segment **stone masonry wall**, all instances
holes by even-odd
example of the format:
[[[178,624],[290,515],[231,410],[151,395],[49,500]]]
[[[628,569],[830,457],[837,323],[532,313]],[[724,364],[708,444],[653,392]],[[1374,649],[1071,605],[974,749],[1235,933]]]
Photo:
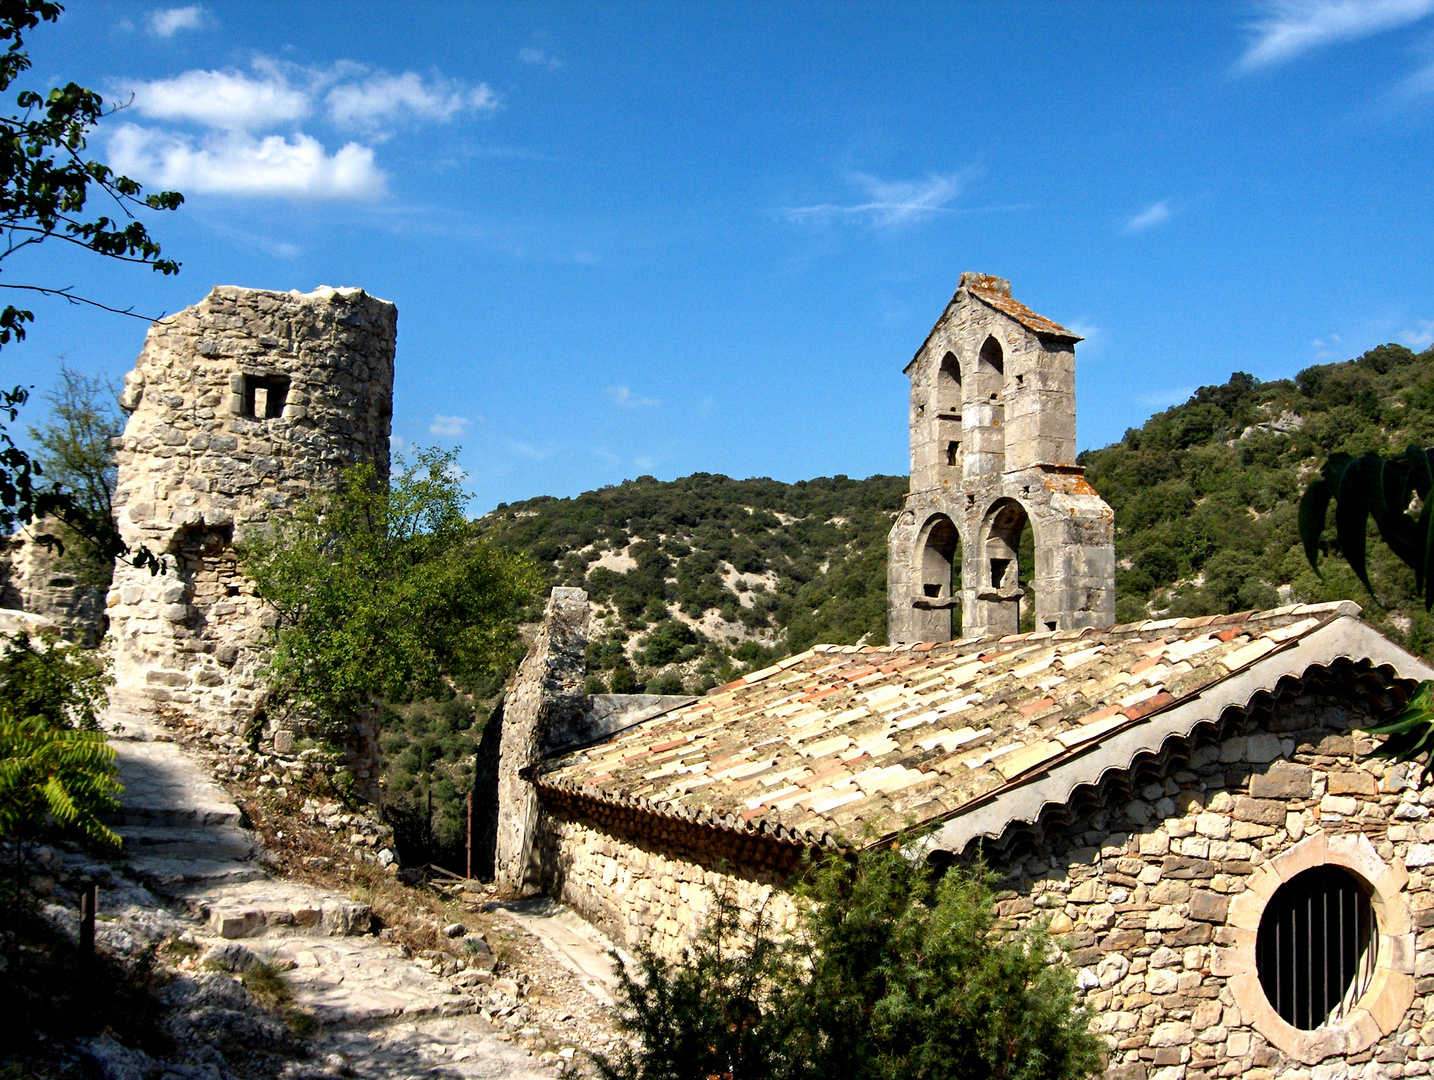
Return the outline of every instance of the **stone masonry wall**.
[[[157,576],[120,563],[107,599],[117,692],[151,709],[180,711],[217,732],[242,736],[266,721],[257,647],[271,618],[240,571],[235,546],[269,529],[294,499],[335,484],[342,469],[370,461],[387,477],[396,319],[395,306],[356,289],[321,288],[307,294],[217,286],[202,302],[152,326],[134,369],[126,378],[122,405],[131,412],[117,457],[116,519],[123,539],[166,557],[167,571]],[[376,732],[352,732],[350,765],[363,792],[376,784]],[[271,723],[261,729],[277,751],[290,753],[300,732],[278,729]]]
[[[0,606],[10,606],[54,620],[62,636],[86,648],[96,648],[104,637],[107,624],[105,612],[106,588],[93,579],[94,566],[85,563],[83,542],[57,521],[46,519],[22,530],[7,540],[8,549],[0,557],[0,578],[4,583]],[[33,539],[48,534],[59,537],[65,544],[64,554]]]
[[[795,930],[796,908],[791,896],[782,889],[784,873],[746,869],[728,873],[714,868],[718,860],[690,860],[593,823],[549,814],[544,816],[544,861],[552,895],[568,904],[627,949],[644,945],[671,961],[679,961],[705,923],[716,891],[730,897],[747,913],[764,909],[772,917],[774,931]]]
[[[541,872],[535,857],[535,848],[543,814],[532,782],[521,774],[541,759],[551,733],[580,721],[586,709],[584,654],[587,642],[588,606],[586,594],[578,588],[553,588],[543,621],[527,654],[508,687],[502,712],[497,783],[497,824],[494,861],[495,883],[506,892],[518,896],[541,887]]]
[[[1343,1080],[1428,1075],[1434,1062],[1434,973],[1434,788],[1419,789],[1408,769],[1367,757],[1372,740],[1350,734],[1369,714],[1342,696],[1310,694],[1285,702],[1265,721],[1140,778],[1134,798],[1075,820],[1011,862],[988,852],[992,866],[1006,874],[998,909],[1010,927],[1043,917],[1076,968],[1082,997],[1111,1048],[1109,1076],[1127,1080],[1193,1080],[1239,1076],[1257,1080]],[[1413,1005],[1381,1018],[1393,1028],[1363,1051],[1322,1053],[1318,1036],[1301,1037],[1304,1060],[1271,1044],[1253,1022],[1266,1005],[1230,977],[1229,956],[1246,931],[1235,926],[1241,895],[1261,886],[1269,864],[1313,837],[1316,852],[1337,847],[1358,853],[1366,839],[1396,887],[1407,867],[1404,897],[1417,941],[1411,959]],[[1262,900],[1248,895],[1248,907],[1257,917]]]

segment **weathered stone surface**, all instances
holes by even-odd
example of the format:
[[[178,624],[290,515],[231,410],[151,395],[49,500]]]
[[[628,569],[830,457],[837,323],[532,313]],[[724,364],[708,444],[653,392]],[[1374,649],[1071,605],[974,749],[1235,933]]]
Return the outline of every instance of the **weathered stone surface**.
[[[535,860],[535,842],[541,810],[533,785],[520,773],[541,759],[551,729],[579,723],[586,710],[584,683],[588,611],[587,595],[580,589],[554,588],[542,624],[506,696],[503,712],[497,783],[497,834],[495,850],[495,881],[509,893],[520,894],[540,887],[542,870]]]
[[[958,619],[962,636],[1002,635],[1018,629],[1022,594],[1016,549],[1025,521],[1032,520],[1036,542],[1034,586],[1036,628],[1056,630],[1111,625],[1115,620],[1113,513],[1088,484],[1075,460],[1074,346],[1079,337],[1013,301],[1008,281],[987,275],[963,274],[955,296],[906,371],[910,378],[911,492],[890,533],[888,564],[888,638],[892,643],[949,641]],[[958,597],[952,578],[953,556],[960,547],[962,570]]]
[[[1298,799],[1308,799],[1312,797],[1312,772],[1308,767],[1284,761],[1274,761],[1267,771],[1254,773],[1250,779],[1250,794],[1256,798],[1289,800]]]
[[[1192,893],[1190,900],[1190,918],[1215,923],[1222,923],[1227,915],[1229,904],[1229,897],[1205,890],[1199,890]]]
[[[107,599],[117,689],[158,703],[169,703],[217,731],[239,734],[266,720],[257,645],[272,619],[239,569],[235,546],[270,529],[296,497],[335,485],[342,468],[370,461],[387,477],[396,317],[395,306],[356,289],[319,289],[306,295],[217,286],[201,303],[153,325],[135,368],[126,378],[122,404],[131,413],[117,456],[119,475],[114,502],[121,537],[131,546],[143,545],[168,561],[163,574],[119,564]],[[351,734],[349,765],[361,793],[377,794],[375,717],[359,717]]]
[[[6,541],[8,548],[0,556],[0,606],[16,608],[52,620],[62,636],[87,648],[96,647],[104,637],[108,622],[105,607],[107,586],[90,578],[94,568],[84,562],[82,541],[59,522],[48,518],[30,525]],[[38,541],[43,536],[53,536],[66,546],[63,551]]]
[[[1273,827],[1283,826],[1285,822],[1286,808],[1284,803],[1275,800],[1253,798],[1242,796],[1235,799],[1234,814],[1235,819]]]

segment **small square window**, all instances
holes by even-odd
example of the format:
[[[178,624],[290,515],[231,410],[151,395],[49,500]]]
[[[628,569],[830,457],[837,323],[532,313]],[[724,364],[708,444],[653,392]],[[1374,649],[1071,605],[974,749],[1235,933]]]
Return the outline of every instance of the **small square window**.
[[[273,419],[281,416],[286,402],[290,384],[288,379],[280,376],[265,377],[250,375],[244,375],[243,413],[245,417],[256,419]]]

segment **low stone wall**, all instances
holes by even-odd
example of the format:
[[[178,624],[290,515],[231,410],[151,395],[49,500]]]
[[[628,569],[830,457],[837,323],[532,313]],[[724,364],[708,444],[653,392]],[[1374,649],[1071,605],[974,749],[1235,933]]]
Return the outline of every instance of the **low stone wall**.
[[[729,896],[746,912],[766,911],[776,932],[789,932],[795,928],[796,904],[783,887],[787,875],[777,871],[727,871],[716,854],[711,860],[688,860],[639,839],[589,822],[545,813],[542,826],[546,885],[550,894],[568,904],[627,949],[644,945],[666,959],[680,961],[709,916],[716,894]]]
[[[1426,1026],[1434,996],[1433,790],[1416,786],[1417,771],[1367,757],[1373,741],[1351,733],[1369,715],[1343,698],[1310,694],[1283,704],[1261,722],[1171,760],[1137,780],[1132,797],[1074,821],[1011,862],[991,861],[1006,877],[997,908],[1011,928],[1044,919],[1073,964],[1095,1027],[1111,1044],[1109,1076],[1123,1080],[1205,1080],[1208,1076],[1334,1080],[1428,1075],[1434,1058],[1434,1026]],[[1348,867],[1371,886],[1380,923],[1380,969],[1359,1017],[1312,1032],[1298,1032],[1275,1017],[1253,971],[1254,941],[1265,899],[1299,870],[1327,862]]]

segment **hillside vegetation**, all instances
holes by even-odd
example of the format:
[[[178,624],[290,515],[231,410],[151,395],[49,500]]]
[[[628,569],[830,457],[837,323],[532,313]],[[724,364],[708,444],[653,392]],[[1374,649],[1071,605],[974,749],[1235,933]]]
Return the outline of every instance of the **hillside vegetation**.
[[[884,642],[886,533],[906,491],[906,477],[824,478],[791,484],[696,473],[668,483],[645,477],[566,499],[542,497],[496,508],[478,526],[499,543],[531,554],[552,584],[585,587],[596,606],[597,626],[589,657],[592,690],[696,692],[815,643]],[[1351,361],[1307,368],[1291,380],[1264,381],[1236,372],[1224,385],[1201,387],[1188,401],[1157,414],[1115,444],[1080,455],[1090,481],[1116,511],[1119,619],[1129,621],[1156,615],[1195,615],[1345,598],[1359,600],[1372,622],[1420,652],[1434,644],[1434,623],[1414,598],[1412,574],[1380,545],[1371,545],[1371,570],[1379,602],[1370,599],[1338,556],[1325,560],[1323,581],[1308,568],[1296,534],[1297,503],[1304,485],[1329,452],[1400,451],[1409,443],[1434,444],[1434,348],[1417,355],[1401,345],[1382,345]]]

